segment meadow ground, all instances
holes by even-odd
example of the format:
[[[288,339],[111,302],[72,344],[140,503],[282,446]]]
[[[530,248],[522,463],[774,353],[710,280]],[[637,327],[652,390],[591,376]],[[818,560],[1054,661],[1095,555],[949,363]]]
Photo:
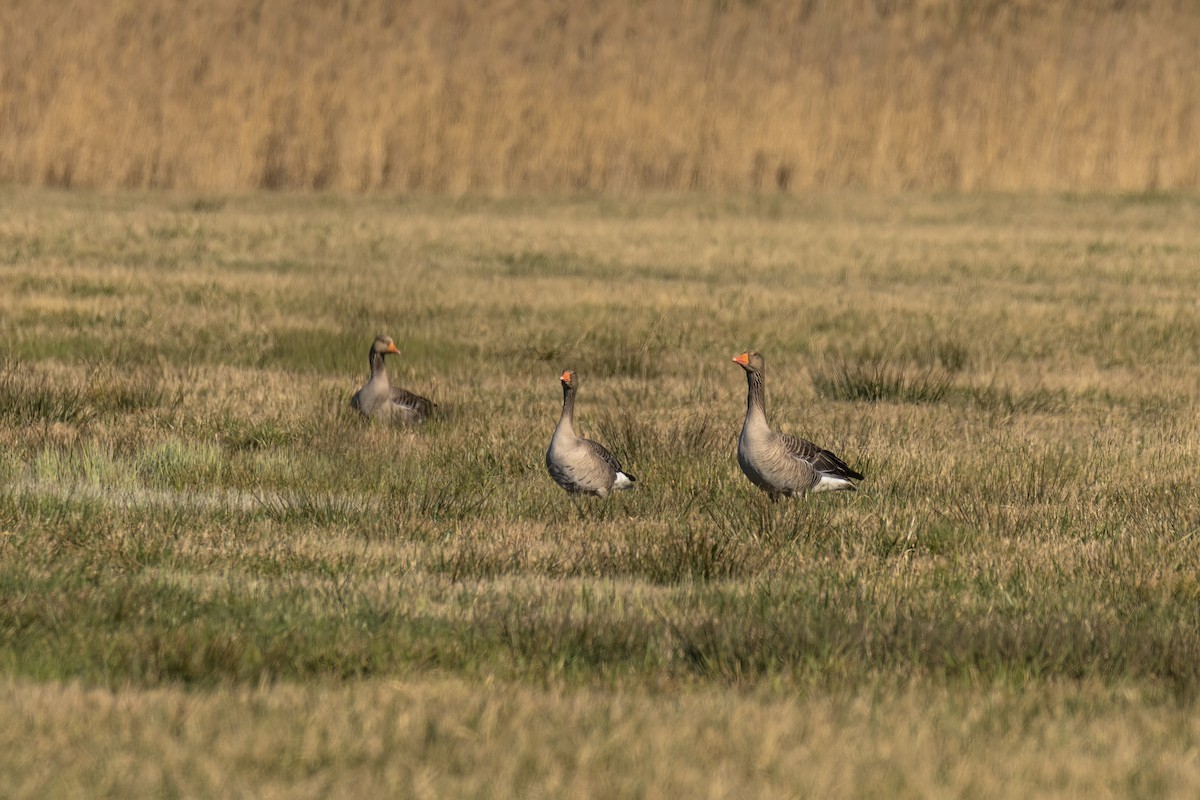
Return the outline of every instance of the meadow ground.
[[[497,200],[94,194],[3,189],[0,207],[0,793],[6,797],[109,796],[866,797],[1194,797],[1200,789],[1200,402],[1200,201],[1190,196],[878,196]],[[733,456],[745,400],[744,376],[729,358],[750,346],[767,355],[768,413],[777,426],[829,446],[868,475],[861,492],[771,505],[740,475]],[[638,489],[606,501],[572,501],[546,476],[542,458],[560,408],[559,370],[580,373],[578,421],[639,476]],[[376,332],[397,338],[392,379],[439,402],[440,418],[415,431],[365,425],[347,412]]]

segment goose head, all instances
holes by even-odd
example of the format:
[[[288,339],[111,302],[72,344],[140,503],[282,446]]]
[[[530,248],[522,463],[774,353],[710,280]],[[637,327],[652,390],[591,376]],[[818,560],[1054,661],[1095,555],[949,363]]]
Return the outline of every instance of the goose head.
[[[396,354],[401,353],[391,337],[380,335],[374,341],[371,350],[372,355],[377,355]]]
[[[560,380],[565,390],[566,389],[572,389],[577,387],[576,373],[571,370],[564,370],[560,376]]]
[[[751,350],[742,353],[731,360],[740,366],[748,373],[761,375],[764,369],[765,363],[763,356],[756,351]]]

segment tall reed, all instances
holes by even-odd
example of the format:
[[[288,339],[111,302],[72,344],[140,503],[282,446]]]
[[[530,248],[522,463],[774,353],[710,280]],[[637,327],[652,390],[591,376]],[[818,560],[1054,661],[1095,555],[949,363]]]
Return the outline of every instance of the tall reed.
[[[1182,1],[977,2],[973,0],[651,0],[583,5],[566,0],[527,0],[493,3],[369,0],[312,3],[293,0],[11,1],[0,6],[0,181],[36,185],[237,191],[262,188],[382,192],[485,193],[678,191],[791,192],[812,188],[1178,191],[1200,187],[1200,109],[1194,76],[1200,74],[1200,8]]]

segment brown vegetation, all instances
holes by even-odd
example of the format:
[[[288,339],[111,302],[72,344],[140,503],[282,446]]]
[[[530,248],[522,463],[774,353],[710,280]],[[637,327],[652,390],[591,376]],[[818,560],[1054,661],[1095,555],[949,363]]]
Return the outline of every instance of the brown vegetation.
[[[0,198],[0,797],[156,796],[353,797],[1196,797],[1200,781],[1200,315],[1194,280],[1200,253],[1200,199],[1162,196],[884,195],[478,199],[60,192],[6,188]],[[780,429],[825,443],[868,475],[857,494],[770,504],[735,464],[747,384],[730,357],[749,346],[768,354],[770,419]],[[576,368],[588,394],[580,432],[603,441],[639,478],[636,490],[576,504],[547,476],[543,457],[561,407],[559,374]],[[416,430],[365,424],[347,405],[367,371],[367,347],[384,330],[399,344],[391,378],[438,401],[440,415]]]
[[[291,0],[242,0],[49,3],[15,0],[0,7],[0,180],[35,185],[178,188],[227,191],[255,188],[498,193],[661,190],[792,191],[813,187],[1168,191],[1200,188],[1200,110],[1194,77],[1200,73],[1200,10],[1186,2],[977,2],[973,0],[784,1],[668,0],[583,4],[560,0],[489,3],[372,0],[311,3]]]

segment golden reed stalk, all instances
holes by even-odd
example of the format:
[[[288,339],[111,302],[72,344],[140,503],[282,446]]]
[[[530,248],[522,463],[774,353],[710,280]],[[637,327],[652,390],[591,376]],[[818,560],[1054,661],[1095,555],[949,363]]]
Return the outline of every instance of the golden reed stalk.
[[[617,0],[583,3],[561,0],[458,1],[152,0],[9,0],[0,7],[0,181],[42,185],[235,191],[260,188],[493,193],[677,190],[790,191],[818,187],[1152,191],[1200,188],[1200,7],[1184,0],[1013,0]]]

